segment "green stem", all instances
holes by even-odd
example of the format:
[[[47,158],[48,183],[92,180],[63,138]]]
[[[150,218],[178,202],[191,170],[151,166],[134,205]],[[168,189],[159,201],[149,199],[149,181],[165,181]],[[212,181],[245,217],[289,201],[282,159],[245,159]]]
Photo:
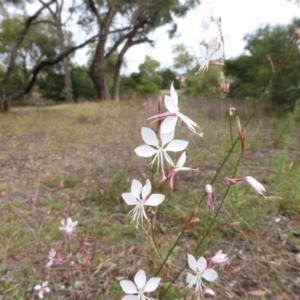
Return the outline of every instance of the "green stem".
[[[295,40],[294,36],[290,42],[288,47],[284,55],[278,64],[277,68],[271,77],[264,90],[260,96],[255,107],[243,126],[243,131],[247,127],[255,112],[261,103],[267,91],[271,85],[273,79],[282,69],[286,61],[290,54],[292,47],[292,45]],[[169,257],[177,245],[184,232],[188,225],[185,225],[180,232],[178,237],[166,256],[158,270],[155,275],[156,277],[160,273],[163,267],[166,263]],[[199,243],[196,248],[196,252],[197,251],[209,233],[216,219],[221,208],[225,198],[229,190],[230,184],[227,188],[223,198],[214,218],[209,227],[206,233]],[[223,167],[232,153],[235,147],[238,142],[239,138],[236,138],[229,151],[225,158],[223,160],[217,172],[210,183],[213,184],[218,176]],[[181,270],[176,277],[167,288],[163,294],[164,295],[168,290],[184,269],[187,266],[185,265]],[[233,174],[233,178],[238,167],[241,157],[240,156]],[[199,206],[205,197],[205,193],[204,192],[201,198],[198,203]],[[194,216],[192,214],[189,220]]]

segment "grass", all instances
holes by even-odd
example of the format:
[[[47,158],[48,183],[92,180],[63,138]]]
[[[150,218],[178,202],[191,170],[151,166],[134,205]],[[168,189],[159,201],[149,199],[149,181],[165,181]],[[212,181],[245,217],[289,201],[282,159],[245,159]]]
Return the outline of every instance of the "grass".
[[[133,150],[143,143],[140,132],[142,126],[151,126],[145,120],[156,113],[156,102],[148,100],[145,106],[133,101],[121,102],[87,103],[38,108],[13,108],[9,114],[0,116],[0,170],[1,174],[0,187],[1,198],[0,207],[0,299],[38,299],[31,288],[43,280],[50,280],[51,292],[46,297],[52,299],[121,299],[123,294],[119,284],[120,279],[132,279],[138,269],[144,269],[150,275],[155,273],[161,262],[143,230],[138,230],[130,223],[129,208],[123,201],[121,194],[129,191],[132,179],[137,179],[143,182],[150,177],[149,160],[137,157]],[[209,258],[220,248],[231,257],[231,269],[221,274],[214,288],[217,299],[296,299],[300,293],[299,285],[295,279],[299,273],[299,267],[294,254],[300,252],[299,224],[300,220],[300,158],[299,151],[300,133],[292,115],[285,119],[266,117],[261,110],[247,129],[247,144],[237,176],[251,175],[264,184],[267,190],[268,199],[262,199],[247,185],[233,185],[226,198],[220,214],[208,237],[195,256]],[[187,165],[199,171],[180,172],[175,176],[175,192],[170,191],[168,184],[159,183],[161,178],[155,174],[153,191],[166,194],[166,200],[158,209],[155,228],[156,240],[161,257],[165,256],[176,239],[179,232],[195,209],[206,185],[213,177],[229,148],[228,119],[222,121],[219,101],[206,101],[197,99],[182,102],[182,111],[201,126],[205,134],[203,139],[193,135],[183,124],[179,124],[177,137],[191,141],[187,150]],[[192,253],[213,218],[206,210],[206,199],[199,208],[199,222],[187,230],[162,272],[162,291],[186,262],[187,253]],[[58,230],[61,219],[67,215],[80,222],[72,240],[72,266],[65,261],[50,272],[45,267],[49,250],[53,247],[63,256],[66,248],[63,232]],[[239,145],[224,167],[214,185],[218,206],[227,185],[226,177],[231,177],[240,149]],[[185,295],[193,295],[185,286],[186,269],[169,291],[163,300],[183,299]],[[251,111],[251,103],[246,105],[238,102],[234,105],[243,123]],[[240,225],[232,228],[224,226],[225,222],[240,221]],[[71,273],[73,282],[65,278]],[[75,285],[78,296],[72,294]]]

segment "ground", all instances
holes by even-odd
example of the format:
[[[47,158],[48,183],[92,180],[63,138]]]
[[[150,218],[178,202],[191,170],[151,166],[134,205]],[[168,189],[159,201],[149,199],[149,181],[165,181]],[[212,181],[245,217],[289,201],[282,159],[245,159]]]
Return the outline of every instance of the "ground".
[[[132,209],[127,206],[121,196],[122,192],[129,192],[132,179],[137,179],[143,183],[152,176],[149,166],[150,159],[137,157],[133,150],[142,144],[141,126],[156,128],[146,120],[156,113],[156,100],[139,101],[88,103],[47,107],[13,108],[9,114],[0,116],[0,262],[0,299],[39,299],[32,287],[48,280],[51,293],[44,295],[48,299],[121,299],[124,294],[119,284],[122,279],[132,279],[139,269],[144,269],[149,277],[158,276],[162,278],[159,290],[150,296],[165,300],[194,299],[192,291],[186,288],[185,277],[190,270],[186,265],[188,253],[209,258],[221,249],[230,257],[229,262],[218,269],[219,277],[214,285],[209,285],[216,293],[215,299],[254,299],[295,300],[300,299],[300,159],[300,136],[299,125],[291,114],[285,117],[276,117],[263,107],[257,110],[246,131],[246,149],[234,174],[241,151],[240,142],[230,153],[231,143],[228,117],[222,112],[220,101],[198,100],[187,100],[181,104],[183,112],[200,125],[204,133],[202,138],[191,133],[184,124],[180,124],[175,137],[189,141],[186,165],[198,171],[181,171],[176,175],[174,192],[170,190],[169,184],[160,182],[161,177],[158,173],[153,175],[153,192],[166,194],[166,199],[157,210],[148,211],[154,229],[155,243],[152,238],[151,226],[146,222],[137,230],[127,213]],[[249,184],[229,185],[226,178],[252,176],[262,183],[267,190],[265,199],[256,194]],[[216,209],[209,213],[206,209],[205,185],[219,173],[213,185],[216,196]],[[68,216],[79,222],[68,245],[63,231],[59,230],[61,220]],[[250,114],[256,103],[233,103],[243,125]],[[63,260],[50,268],[46,267],[48,253],[52,247],[57,250],[57,256]],[[182,237],[158,275],[160,266],[183,228]],[[199,221],[186,229],[186,224],[197,207]],[[232,115],[233,141],[237,138],[236,119]],[[231,154],[224,166],[218,173],[219,168],[227,155]],[[229,227],[228,222],[241,222],[236,227]],[[214,223],[210,225],[218,210],[218,214]],[[176,278],[175,283],[168,289],[169,284]]]

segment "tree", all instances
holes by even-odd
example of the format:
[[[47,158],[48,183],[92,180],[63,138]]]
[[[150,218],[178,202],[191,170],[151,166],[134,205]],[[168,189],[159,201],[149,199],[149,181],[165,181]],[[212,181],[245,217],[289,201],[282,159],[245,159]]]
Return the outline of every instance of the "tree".
[[[284,26],[278,26],[272,27],[268,26],[259,29],[254,33],[246,35],[245,39],[247,43],[245,48],[249,54],[241,56],[234,60],[227,61],[227,74],[234,77],[234,82],[232,86],[232,95],[239,98],[254,97],[258,97],[264,89],[272,74],[273,68],[279,64],[291,40],[294,35],[295,29],[299,27],[300,20],[294,20],[290,25]],[[294,42],[289,57],[281,72],[273,79],[269,94],[269,99],[281,108],[290,109],[294,107],[295,102],[300,96],[300,50]]]
[[[18,65],[22,52],[22,48],[26,49],[26,40],[33,27],[38,28],[34,24],[45,9],[56,1],[54,0],[50,0],[49,2],[42,4],[40,8],[36,12],[36,13],[29,17],[21,15],[17,21],[21,26],[16,32],[15,37],[10,45],[10,51],[6,58],[6,68],[1,79],[0,86],[0,111],[7,111],[9,106],[10,102],[20,98],[30,92],[34,85],[40,72],[46,67],[55,65],[61,62],[66,57],[77,50],[94,41],[100,36],[98,35],[93,36],[78,45],[69,47],[63,52],[60,51],[53,56],[49,57],[42,52],[38,59],[35,59],[35,56],[25,57],[26,61],[28,59],[32,60],[30,69],[26,68],[27,76],[25,83],[20,88],[20,89],[12,94],[8,94],[8,86],[13,76],[15,71],[18,71]],[[45,47],[46,51],[52,51],[53,47]],[[38,48],[34,47],[34,48],[35,50]]]
[[[174,0],[167,0],[163,1],[159,0],[148,1],[144,0],[104,0],[100,1],[92,0],[85,0],[88,9],[96,21],[99,29],[98,33],[104,37],[98,40],[95,56],[90,69],[90,74],[95,86],[99,100],[107,99],[107,86],[105,83],[105,78],[104,73],[106,62],[110,55],[123,44],[122,49],[118,52],[119,56],[116,66],[114,95],[118,96],[118,87],[119,81],[118,77],[119,71],[123,61],[123,57],[130,47],[139,43],[147,42],[151,42],[146,36],[156,28],[166,24],[172,24],[171,33],[175,33],[176,25],[174,21],[174,17],[179,17],[185,15],[188,10],[193,8],[200,1],[196,0],[188,0],[184,1]],[[110,40],[111,44],[111,51],[105,53],[106,45],[108,41],[108,31],[113,25],[115,29],[115,33]]]
[[[55,7],[53,9],[52,6],[47,6],[47,8],[53,20],[48,20],[44,22],[48,22],[54,26],[56,30],[58,39],[59,40],[60,52],[65,52],[66,50],[66,43],[65,34],[63,28],[66,22],[64,24],[62,21],[62,12],[64,5],[64,0],[55,0],[54,3]],[[72,91],[72,86],[70,69],[69,62],[67,57],[64,57],[62,61],[64,73],[64,90],[65,98],[66,102],[73,102]],[[43,0],[39,0],[40,3],[45,4]]]
[[[182,43],[180,44],[175,46],[173,50],[173,54],[175,55],[174,60],[174,68],[180,70],[180,72],[184,74],[187,73],[195,67],[196,59],[195,55],[191,54],[189,49],[183,44]]]

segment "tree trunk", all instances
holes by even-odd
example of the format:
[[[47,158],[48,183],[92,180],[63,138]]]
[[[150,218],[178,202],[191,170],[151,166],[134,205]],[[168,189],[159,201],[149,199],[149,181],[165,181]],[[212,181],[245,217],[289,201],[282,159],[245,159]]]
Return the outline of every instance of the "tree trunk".
[[[106,38],[104,42],[98,41],[100,42],[98,42],[95,54],[90,70],[89,74],[93,82],[97,95],[98,101],[100,101],[108,99],[109,95],[108,94],[108,88],[105,81],[105,63],[106,65],[104,46],[105,48],[105,44]]]
[[[65,98],[66,102],[70,103],[74,102],[73,101],[72,84],[70,71],[69,62],[67,57],[66,57],[62,60],[64,72],[65,76],[64,75],[65,89]],[[57,21],[56,19],[58,38],[59,36],[60,48],[61,53],[65,52],[66,49],[65,44],[64,37],[61,25],[58,19]]]
[[[120,85],[120,78],[121,80],[120,72],[123,61],[123,58],[118,57],[118,59],[115,65],[114,79],[113,94],[113,98],[116,102],[120,101],[120,91],[119,93]]]
[[[10,102],[9,98],[5,95],[6,94],[2,92],[0,95],[0,112],[5,113],[9,111],[10,106]]]

